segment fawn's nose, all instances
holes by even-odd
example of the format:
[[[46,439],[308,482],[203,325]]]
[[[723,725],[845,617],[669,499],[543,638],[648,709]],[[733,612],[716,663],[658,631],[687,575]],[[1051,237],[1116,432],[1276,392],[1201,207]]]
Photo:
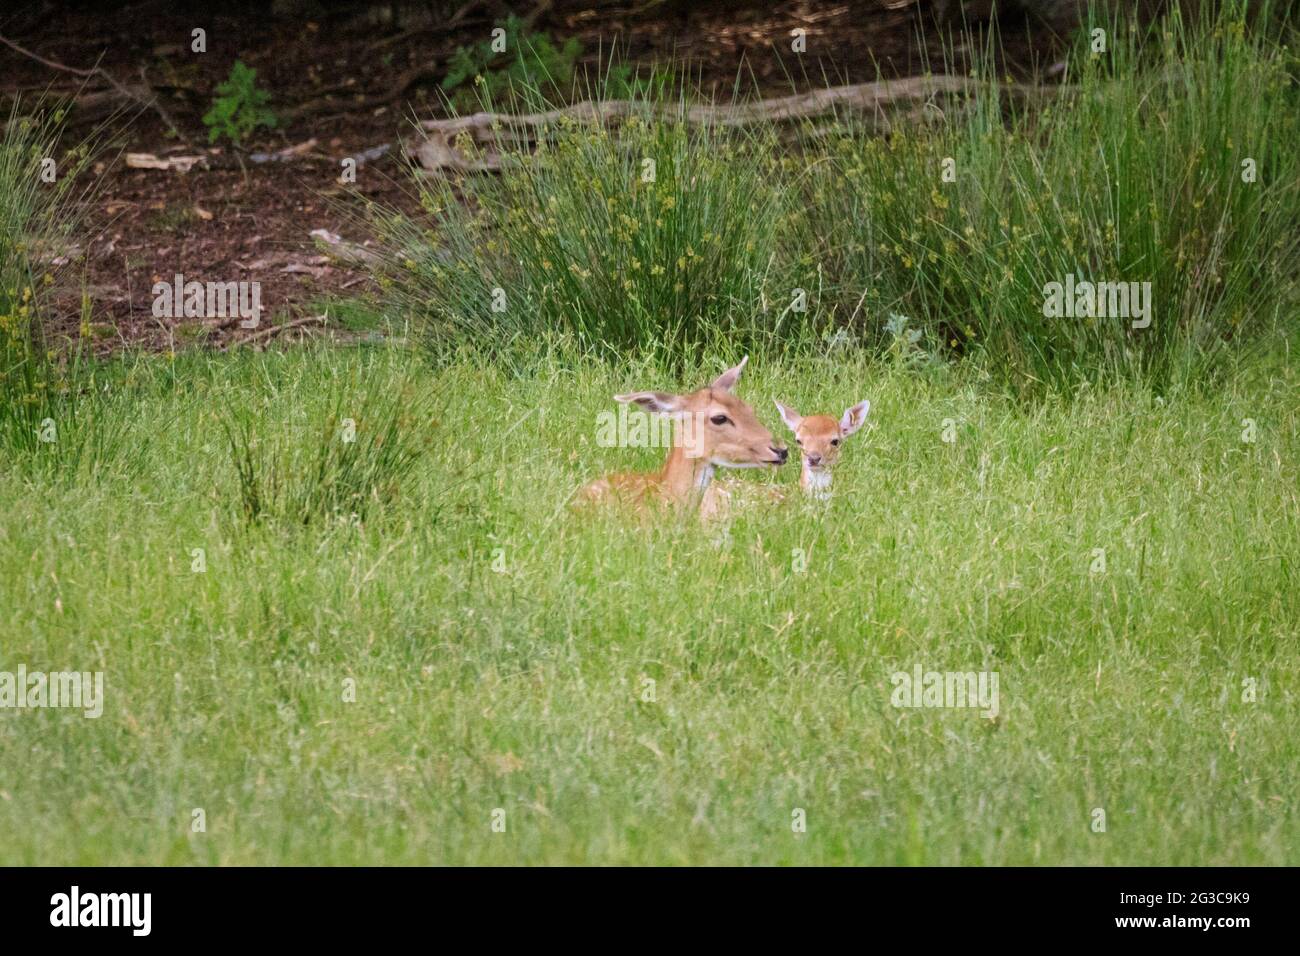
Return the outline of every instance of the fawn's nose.
[[[807,459],[809,465],[814,466],[820,465],[823,461],[821,454],[808,454]]]
[[[771,451],[775,454],[779,462],[783,463],[787,460],[789,452],[786,447],[769,446]]]

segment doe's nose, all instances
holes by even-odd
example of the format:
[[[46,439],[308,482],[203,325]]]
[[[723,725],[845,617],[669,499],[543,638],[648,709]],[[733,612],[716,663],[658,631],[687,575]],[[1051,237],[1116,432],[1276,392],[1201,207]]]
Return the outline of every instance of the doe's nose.
[[[813,466],[820,465],[822,461],[822,455],[811,454],[807,456],[808,463]]]
[[[769,446],[781,463],[785,462],[789,456],[788,448],[782,447]]]

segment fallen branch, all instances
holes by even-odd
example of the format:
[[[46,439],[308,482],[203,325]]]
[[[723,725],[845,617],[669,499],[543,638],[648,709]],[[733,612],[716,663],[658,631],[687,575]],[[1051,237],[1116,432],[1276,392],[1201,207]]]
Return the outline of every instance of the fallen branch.
[[[302,317],[289,322],[267,327],[247,335],[236,336],[231,342],[229,346],[243,345],[264,339],[268,339],[283,332],[318,322],[326,323],[328,319],[327,313],[322,315]]]
[[[698,126],[739,127],[760,122],[787,123],[847,112],[866,117],[878,132],[888,132],[900,109],[914,113],[936,97],[970,95],[985,87],[978,80],[940,74],[835,87],[784,97],[743,103],[660,107],[656,115]],[[503,147],[528,149],[545,130],[566,120],[586,124],[610,125],[645,113],[646,105],[624,100],[586,101],[535,114],[514,115],[484,112],[420,123],[425,139],[411,151],[426,172],[499,170]],[[1019,84],[1000,85],[999,91],[1019,99],[1054,95],[1056,88]],[[469,135],[479,154],[468,158],[456,144],[464,134]]]
[[[283,162],[290,161],[310,153],[318,144],[317,139],[313,137],[296,145],[284,148],[273,153],[256,152],[249,155],[249,160],[254,163],[262,164],[272,162]]]
[[[142,66],[141,76],[146,85],[142,87],[129,87],[121,83],[108,71],[97,65],[88,69],[72,67],[43,57],[0,35],[0,43],[24,56],[49,68],[85,78],[101,78],[111,87],[115,98],[136,103],[142,107],[154,110],[177,138],[188,145],[188,140],[180,130],[148,84]],[[102,98],[104,94],[92,94],[77,98],[82,105],[96,97]]]
[[[359,166],[380,159],[392,149],[392,143],[384,143],[377,146],[366,149],[349,157]]]
[[[139,69],[139,75],[145,91],[149,99],[149,104],[172,132],[180,141],[188,145],[188,141],[172,118],[169,112],[162,105],[148,78],[145,65],[141,65]]]
[[[125,160],[127,167],[138,169],[173,170],[183,173],[188,173],[193,166],[200,163],[207,165],[207,157],[201,155],[177,156],[161,158],[151,153],[126,153]]]

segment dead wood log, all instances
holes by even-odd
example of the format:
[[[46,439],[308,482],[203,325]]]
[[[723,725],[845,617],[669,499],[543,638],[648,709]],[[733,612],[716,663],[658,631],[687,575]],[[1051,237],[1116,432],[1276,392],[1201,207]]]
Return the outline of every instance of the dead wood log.
[[[969,97],[987,86],[974,79],[944,75],[933,75],[827,88],[785,97],[730,104],[676,105],[655,109],[659,117],[701,126],[736,127],[759,123],[790,124],[831,115],[852,115],[866,120],[878,132],[887,132],[901,113],[913,117],[952,98]],[[586,101],[534,114],[517,115],[482,112],[420,123],[423,139],[409,150],[426,173],[499,170],[503,149],[528,149],[544,131],[564,121],[611,126],[645,112],[646,105],[622,100]],[[1052,96],[1057,88],[1005,83],[998,88],[1001,93],[1019,99]],[[477,155],[466,156],[457,142],[467,134]]]

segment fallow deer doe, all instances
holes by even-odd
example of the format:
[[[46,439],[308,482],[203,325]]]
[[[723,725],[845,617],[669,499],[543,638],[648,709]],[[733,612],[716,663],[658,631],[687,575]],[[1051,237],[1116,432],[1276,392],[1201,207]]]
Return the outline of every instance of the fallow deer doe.
[[[634,404],[648,412],[676,418],[676,438],[664,466],[655,473],[615,473],[596,480],[582,489],[581,498],[595,502],[618,499],[641,508],[656,502],[698,510],[703,517],[714,517],[722,506],[712,480],[717,468],[749,468],[779,466],[788,459],[788,448],[776,444],[771,432],[759,422],[751,407],[732,393],[748,359],[722,373],[711,385],[688,394],[644,391],[615,396],[616,401]]]

